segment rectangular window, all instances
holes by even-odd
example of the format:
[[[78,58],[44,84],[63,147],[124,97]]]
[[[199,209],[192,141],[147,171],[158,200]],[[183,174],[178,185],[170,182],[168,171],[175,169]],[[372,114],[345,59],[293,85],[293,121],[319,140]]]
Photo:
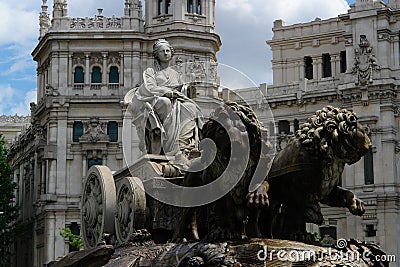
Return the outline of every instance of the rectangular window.
[[[197,0],[196,3],[196,14],[201,14],[201,0]]]
[[[201,0],[187,0],[187,12],[190,13],[201,14]]]
[[[80,234],[80,228],[78,224],[76,223],[78,222],[72,222],[70,226],[69,227],[71,231],[71,233],[77,236],[81,235]],[[78,251],[79,251],[79,248],[78,248],[74,246],[70,243],[69,244],[69,252]],[[69,241],[71,241],[70,239]]]
[[[310,80],[313,79],[313,62],[312,57],[308,56],[307,56],[305,57],[304,58],[304,62],[305,78]]]
[[[322,78],[330,77],[332,76],[331,63],[331,58],[330,54],[323,54],[322,57]]]
[[[373,184],[374,184],[374,178],[373,159],[373,153],[371,149],[369,149],[365,155],[364,158],[364,175],[365,183],[366,185]]]
[[[194,13],[194,0],[187,0],[187,12],[190,13]]]
[[[118,140],[118,123],[114,121],[108,122],[107,133],[109,136],[110,142],[117,142]]]
[[[337,238],[337,230],[336,226],[322,226],[319,228],[320,234],[320,236],[322,239],[328,236],[336,240]]]
[[[289,121],[285,120],[279,120],[278,123],[278,130],[279,134],[289,134],[290,132],[290,125]]]
[[[164,0],[158,0],[158,15],[160,15],[164,13]]]
[[[341,51],[340,54],[340,71],[341,73],[345,73],[347,69],[346,55],[346,51]]]
[[[374,237],[376,236],[376,232],[375,227],[373,224],[370,224],[366,225],[366,237]]]
[[[73,142],[79,142],[79,138],[83,135],[83,123],[81,122],[74,122],[73,129]]]
[[[299,129],[299,120],[298,119],[294,119],[294,130],[296,133]]]
[[[165,13],[168,14],[172,14],[172,7],[171,0],[166,0],[166,8]]]

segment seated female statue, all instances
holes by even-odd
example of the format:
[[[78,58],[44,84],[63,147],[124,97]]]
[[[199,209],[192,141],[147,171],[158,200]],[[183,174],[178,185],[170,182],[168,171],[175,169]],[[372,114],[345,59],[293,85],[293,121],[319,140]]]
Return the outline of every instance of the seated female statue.
[[[153,45],[154,68],[149,68],[144,71],[143,76],[143,85],[130,91],[125,98],[131,99],[130,104],[131,110],[140,141],[139,148],[143,153],[174,155],[180,152],[187,154],[193,149],[197,148],[198,140],[198,127],[201,126],[201,113],[199,108],[195,102],[186,96],[188,86],[183,83],[180,74],[170,66],[171,61],[174,54],[174,49],[166,40],[160,39]]]

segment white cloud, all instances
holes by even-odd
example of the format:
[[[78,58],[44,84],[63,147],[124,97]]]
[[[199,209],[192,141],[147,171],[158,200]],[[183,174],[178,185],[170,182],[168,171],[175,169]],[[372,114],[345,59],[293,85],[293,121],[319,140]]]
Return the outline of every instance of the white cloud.
[[[348,6],[346,0],[332,0],[328,1],[324,0],[281,0],[277,1],[267,0],[228,0],[224,1],[216,1],[216,32],[221,35],[222,43],[221,51],[217,55],[220,62],[231,66],[238,69],[250,77],[257,83],[272,83],[271,54],[270,49],[265,42],[272,38],[272,31],[273,21],[277,19],[282,19],[288,24],[311,21],[318,17],[323,19],[333,17],[347,12]]]
[[[0,0],[0,24],[3,27],[0,27],[0,45],[7,44],[18,44],[19,46],[28,47],[34,42],[38,35],[38,13],[36,10],[32,10],[30,6],[19,4],[15,5],[15,1],[10,1]],[[27,2],[26,0],[21,2]]]
[[[9,84],[7,85],[0,85],[0,114],[8,113],[8,111],[13,100],[13,97],[15,93],[14,89]]]
[[[11,109],[11,113],[13,114],[24,115],[29,115],[30,113],[30,104],[31,102],[35,102],[36,104],[37,95],[37,91],[35,90],[31,90],[26,93],[23,101],[15,104]]]

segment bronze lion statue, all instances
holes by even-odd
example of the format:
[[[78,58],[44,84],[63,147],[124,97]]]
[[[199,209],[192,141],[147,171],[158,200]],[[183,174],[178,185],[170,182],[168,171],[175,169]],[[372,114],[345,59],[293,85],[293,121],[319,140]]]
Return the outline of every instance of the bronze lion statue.
[[[327,106],[317,111],[300,128],[285,148],[277,153],[274,159],[268,175],[269,190],[268,194],[270,205],[267,213],[263,214],[261,221],[262,232],[266,237],[304,241],[312,241],[312,236],[306,232],[306,222],[322,225],[323,221],[319,202],[334,207],[346,207],[352,214],[360,216],[365,212],[364,203],[352,192],[341,187],[341,178],[345,164],[352,164],[360,160],[371,147],[371,142],[360,123],[355,113],[344,109]]]
[[[266,166],[257,167],[260,159],[264,159],[264,162],[272,161],[273,155],[272,147],[261,135],[266,134],[266,130],[259,121],[254,113],[249,107],[228,101],[215,110],[203,127],[201,133],[201,140],[211,139],[215,147],[206,142],[200,143],[201,157],[194,160],[190,167],[200,171],[186,171],[184,179],[184,185],[194,187],[208,184],[218,179],[227,171],[228,178],[227,182],[220,186],[224,186],[236,177],[241,177],[228,193],[213,202],[203,206],[194,208],[185,208],[179,224],[176,228],[173,239],[178,240],[183,238],[192,239],[214,240],[231,239],[240,239],[244,236],[257,237],[261,235],[258,229],[258,217],[262,208],[268,206],[268,184],[266,180],[267,172]],[[249,193],[250,182],[257,170],[258,176],[263,178]],[[247,161],[241,160],[247,152],[249,156]],[[248,140],[247,145],[244,139]]]

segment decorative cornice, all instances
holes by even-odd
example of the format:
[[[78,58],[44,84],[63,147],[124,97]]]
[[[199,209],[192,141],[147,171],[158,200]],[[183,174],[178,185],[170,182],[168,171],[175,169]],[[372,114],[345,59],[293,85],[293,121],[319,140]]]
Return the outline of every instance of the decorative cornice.
[[[31,120],[31,117],[29,116],[10,115],[9,115],[1,115],[0,118],[0,123],[13,123],[18,124],[20,123],[29,124]]]

